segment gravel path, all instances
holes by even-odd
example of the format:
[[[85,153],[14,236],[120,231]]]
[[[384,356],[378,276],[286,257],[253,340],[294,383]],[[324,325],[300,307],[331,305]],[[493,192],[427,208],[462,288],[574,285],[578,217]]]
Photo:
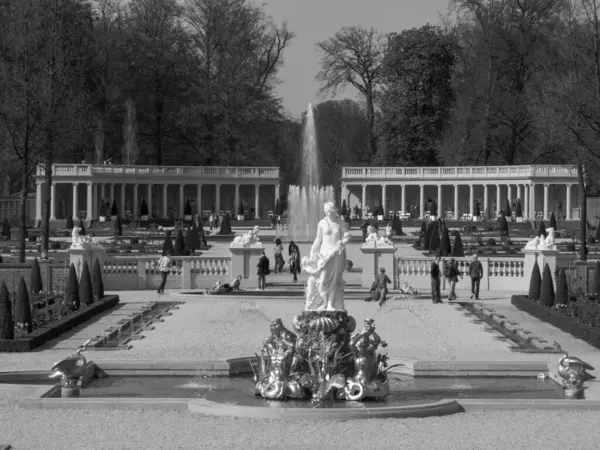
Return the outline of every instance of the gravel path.
[[[538,411],[534,413],[521,411],[473,413],[426,419],[376,419],[342,422],[290,422],[206,417],[180,412],[150,411],[89,411],[61,410],[53,413],[41,410],[23,410],[12,404],[5,404],[0,410],[0,443],[10,443],[15,450],[114,449],[362,449],[442,449],[446,450],[519,449],[545,450],[562,448],[589,449],[598,448],[600,412]]]

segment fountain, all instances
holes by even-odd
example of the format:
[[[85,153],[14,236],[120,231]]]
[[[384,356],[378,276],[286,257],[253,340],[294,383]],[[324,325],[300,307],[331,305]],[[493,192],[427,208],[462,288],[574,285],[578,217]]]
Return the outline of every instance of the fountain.
[[[309,240],[315,235],[320,214],[320,209],[323,204],[335,201],[335,194],[333,186],[320,186],[320,169],[318,159],[318,148],[313,107],[309,102],[303,133],[303,167],[301,179],[302,186],[290,186],[288,193],[288,210],[290,237],[295,240]]]

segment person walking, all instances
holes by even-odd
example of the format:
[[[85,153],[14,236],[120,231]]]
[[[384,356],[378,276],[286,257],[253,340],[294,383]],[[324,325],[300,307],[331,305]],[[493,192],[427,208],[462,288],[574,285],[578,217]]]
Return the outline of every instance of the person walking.
[[[440,277],[441,273],[440,264],[441,259],[439,253],[437,253],[434,260],[431,265],[430,271],[431,283],[432,300],[435,304],[439,303],[443,303],[441,299],[441,288],[440,286],[441,282]]]
[[[299,262],[299,256],[296,251],[296,248],[293,248],[291,255],[289,260],[290,270],[293,276],[293,282],[297,284],[298,278],[297,276],[299,267],[298,260]]]
[[[212,212],[209,217],[209,223],[210,231],[214,230],[213,229],[214,223],[214,215]]]
[[[275,242],[274,251],[274,258],[275,262],[274,271],[275,274],[282,273],[285,262],[283,256],[283,247],[282,242],[280,238],[276,238]]]
[[[471,279],[471,294],[470,299],[473,299],[475,297],[476,300],[480,300],[479,298],[480,282],[483,275],[483,268],[481,263],[478,259],[477,254],[473,254],[472,261],[469,268],[469,271]]]
[[[458,267],[458,264],[454,258],[451,258],[445,265],[444,272],[445,270],[445,276],[448,280],[450,284],[450,291],[448,297],[448,301],[456,300],[455,286],[458,281],[458,275],[462,279],[463,277]]]
[[[265,251],[263,251],[257,265],[258,271],[257,269],[258,281],[258,286],[257,290],[264,290],[266,283],[266,277],[269,273],[269,265],[270,263],[268,258],[266,255]]]
[[[385,268],[381,267],[379,273],[377,277],[377,287],[380,291],[379,304],[380,308],[387,301],[386,297],[388,293],[387,284],[391,284],[391,281],[385,272]]]
[[[171,258],[172,252],[168,251],[163,255],[162,255],[158,262],[158,269],[161,275],[161,282],[157,290],[157,294],[164,294],[164,290],[166,283],[168,275],[171,269],[171,261],[170,256]]]
[[[288,247],[288,254],[290,258],[294,252],[296,256],[296,271],[299,275],[301,272],[301,260],[299,247],[297,245],[292,239]],[[290,272],[292,271],[291,268],[291,264],[290,267]]]

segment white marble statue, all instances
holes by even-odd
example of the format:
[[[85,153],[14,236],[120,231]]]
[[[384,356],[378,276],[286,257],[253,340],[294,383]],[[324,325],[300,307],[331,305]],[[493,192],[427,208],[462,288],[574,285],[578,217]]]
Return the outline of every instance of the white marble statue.
[[[367,229],[367,236],[362,246],[363,248],[386,247],[393,247],[394,245],[392,241],[388,238],[384,236],[379,236],[376,230],[371,225]]]
[[[310,275],[306,287],[306,300],[305,311],[337,310],[345,311],[343,296],[345,285],[343,277],[347,262],[345,244],[350,240],[350,235],[347,230],[345,222],[340,219],[335,210],[333,203],[327,202],[324,206],[325,218],[318,223],[317,230],[317,235],[310,251],[310,257],[302,257],[302,271]]]
[[[72,240],[71,249],[88,249],[94,247],[101,247],[97,240],[88,235],[81,235],[81,227],[75,226],[72,232]]]
[[[79,249],[83,248],[82,244],[81,229],[80,227],[76,226],[75,225],[72,231],[72,241],[71,248],[75,249]]]
[[[540,242],[540,238],[541,237],[537,236],[535,238],[531,240],[525,245],[525,249],[532,250],[537,250],[539,246]]]
[[[538,249],[547,250],[556,250],[557,248],[555,242],[555,232],[554,228],[549,228],[545,231],[547,232],[547,236],[545,239],[541,239],[540,242]]]
[[[244,234],[245,235],[235,237],[233,241],[230,245],[230,247],[261,247],[262,245],[260,241],[258,235],[261,228],[257,225],[251,230]]]

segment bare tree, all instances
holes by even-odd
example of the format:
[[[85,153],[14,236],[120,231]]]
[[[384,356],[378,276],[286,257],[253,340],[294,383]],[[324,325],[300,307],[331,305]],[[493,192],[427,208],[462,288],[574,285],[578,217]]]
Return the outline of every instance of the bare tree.
[[[337,91],[350,85],[357,89],[364,98],[366,103],[367,120],[369,125],[369,149],[372,158],[377,154],[377,137],[375,129],[375,105],[379,89],[382,63],[387,47],[387,38],[379,34],[376,29],[372,27],[368,29],[357,26],[343,28],[337,32],[329,40],[318,43],[317,47],[324,53],[321,59],[321,69],[317,75],[317,80],[323,84],[319,92],[324,95],[329,94],[335,95]]]

